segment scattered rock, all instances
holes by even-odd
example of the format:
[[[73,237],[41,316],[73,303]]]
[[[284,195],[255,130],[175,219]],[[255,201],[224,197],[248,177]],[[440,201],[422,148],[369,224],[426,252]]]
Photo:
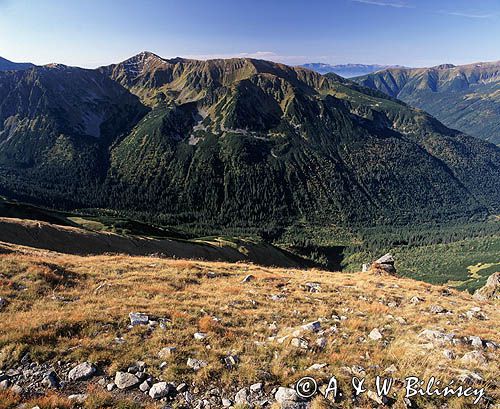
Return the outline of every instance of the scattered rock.
[[[50,371],[44,378],[42,382],[46,387],[53,388],[55,389],[60,387],[60,382],[59,378],[55,372],[54,371]]]
[[[492,299],[500,299],[500,272],[496,272],[490,276],[487,280],[486,284],[481,288],[476,291],[473,296],[476,300],[484,301]]]
[[[414,304],[418,304],[422,302],[423,301],[425,301],[417,296],[415,296],[410,299],[410,303]]]
[[[307,291],[311,293],[316,293],[321,291],[321,287],[320,283],[316,282],[306,282],[304,286],[306,290]]]
[[[185,383],[181,383],[176,387],[176,391],[179,393],[183,393],[187,391],[188,389],[188,385]]]
[[[227,408],[231,407],[233,403],[232,402],[231,400],[224,398],[223,397],[222,402],[223,407]]]
[[[188,358],[187,362],[187,366],[191,368],[196,371],[200,370],[202,368],[207,366],[208,364],[208,363],[202,360],[200,360],[192,358]]]
[[[467,370],[462,370],[457,377],[458,381],[464,383],[468,384],[472,384],[478,382],[482,382],[483,378],[478,374],[476,372],[472,372]]]
[[[161,398],[174,396],[177,392],[175,387],[171,384],[166,382],[161,382],[153,384],[149,391],[149,396],[154,399],[161,399]]]
[[[321,323],[318,321],[315,321],[311,322],[301,326],[301,328],[305,331],[317,332],[318,331],[321,329]]]
[[[443,356],[447,359],[451,359],[449,360],[455,359],[455,355],[454,352],[448,349],[444,349],[443,352]]]
[[[447,311],[444,307],[434,304],[436,305],[432,305],[429,310],[432,313],[437,314],[446,313]]]
[[[117,386],[113,383],[108,383],[106,386],[107,391],[111,391],[115,389],[114,388]]]
[[[197,340],[202,340],[207,338],[208,336],[208,334],[200,332],[196,332],[195,334],[194,332],[194,338]]]
[[[324,349],[326,347],[327,343],[327,339],[325,337],[321,337],[317,339],[315,343],[316,347],[320,349]]]
[[[374,328],[369,334],[369,338],[375,341],[379,340],[383,338],[383,336],[378,328]]]
[[[10,380],[6,379],[5,379],[1,381],[0,382],[0,390],[5,390],[9,388],[10,384]]]
[[[248,399],[248,392],[247,388],[241,388],[236,394],[234,400],[236,405],[237,404],[243,405],[248,404],[249,400]]]
[[[312,365],[308,368],[307,367],[307,371],[316,371],[320,370],[328,365],[327,363],[320,363],[322,364],[317,363]]]
[[[239,362],[239,358],[235,355],[229,355],[225,357],[224,358],[224,362],[229,369],[231,369],[235,367],[238,363]]]
[[[252,384],[249,388],[252,393],[257,393],[261,392],[263,388],[263,384],[259,382],[259,383]]]
[[[454,334],[447,334],[443,332],[436,330],[425,329],[417,337],[425,339],[434,343],[444,344],[445,343],[451,343],[454,338]]]
[[[300,401],[300,397],[299,397],[294,389],[283,387],[279,387],[277,391],[274,396],[276,401],[281,404],[289,402],[296,402]]]
[[[149,318],[146,314],[138,312],[133,312],[129,313],[130,322],[132,326],[143,325],[147,325],[149,322]]]
[[[95,374],[96,370],[96,369],[92,364],[88,362],[85,362],[78,365],[72,369],[71,370],[68,375],[68,379],[71,381],[79,381],[87,379],[91,377]]]
[[[139,386],[139,389],[143,392],[148,392],[151,386],[149,381],[148,380],[144,380]]]
[[[165,359],[171,356],[175,353],[176,349],[176,347],[163,347],[158,354],[158,357],[162,359]]]
[[[483,348],[483,341],[480,337],[476,336],[469,336],[469,340],[474,348],[480,349]]]
[[[255,278],[253,275],[249,274],[250,275],[245,276],[243,280],[240,282],[244,283],[247,283],[251,281]]]
[[[487,360],[483,353],[480,351],[474,351],[464,354],[460,361],[463,363],[477,366],[481,366],[487,364]]]
[[[308,341],[303,338],[300,338],[296,337],[291,339],[291,345],[297,348],[306,349],[308,349],[309,346]]]
[[[128,389],[132,388],[138,384],[140,382],[137,376],[133,374],[126,372],[116,372],[114,380],[115,385],[120,389]]]
[[[68,396],[68,400],[78,403],[84,403],[88,397],[88,395],[86,394],[73,394]]]

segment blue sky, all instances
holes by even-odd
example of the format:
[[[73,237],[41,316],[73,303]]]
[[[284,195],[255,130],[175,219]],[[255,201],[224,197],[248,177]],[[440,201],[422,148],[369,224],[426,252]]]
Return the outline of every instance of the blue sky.
[[[221,58],[236,56],[248,56],[295,64],[310,62],[399,64],[409,66],[428,66],[443,63],[459,64],[500,59],[500,0],[267,0],[181,0],[177,1],[131,0],[112,1],[108,0],[0,0],[0,56],[16,61],[29,61],[39,64],[55,62],[86,67],[94,67],[120,61],[144,50],[152,51],[164,57]]]

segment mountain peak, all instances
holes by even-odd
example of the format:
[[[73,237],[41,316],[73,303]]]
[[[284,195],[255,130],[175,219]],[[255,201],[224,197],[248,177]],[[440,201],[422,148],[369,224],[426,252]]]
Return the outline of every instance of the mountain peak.
[[[455,68],[456,66],[456,65],[448,63],[444,64],[441,64],[434,67],[432,67],[439,70]]]

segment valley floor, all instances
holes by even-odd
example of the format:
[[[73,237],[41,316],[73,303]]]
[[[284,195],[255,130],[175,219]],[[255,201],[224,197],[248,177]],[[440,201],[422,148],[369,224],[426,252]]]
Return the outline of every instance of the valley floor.
[[[302,402],[289,388],[303,376],[312,376],[321,384],[336,375],[344,395],[339,407],[371,407],[379,405],[367,391],[354,403],[350,398],[351,377],[366,377],[366,387],[374,392],[376,375],[397,378],[395,407],[404,407],[402,380],[414,374],[425,380],[434,375],[443,382],[468,382],[479,388],[484,387],[487,398],[498,403],[500,396],[498,378],[500,333],[498,301],[480,302],[467,293],[404,278],[370,273],[334,273],[323,271],[263,267],[242,263],[207,262],[121,255],[83,256],[65,254],[2,243],[0,247],[0,364],[0,379],[6,389],[0,392],[0,408],[16,408],[22,401],[41,408],[99,408],[182,407],[211,408],[223,407],[326,408],[333,404],[319,395],[311,402]],[[472,407],[473,397],[435,397],[417,397],[412,403],[422,407]],[[151,398],[151,383],[169,382],[180,391],[167,394],[169,402]],[[68,370],[86,361],[95,370],[88,379],[76,381]],[[117,372],[134,372],[129,388],[117,388],[125,375],[115,376]],[[47,389],[47,374],[52,371],[61,388]],[[133,377],[142,383],[146,377],[151,381],[142,393]],[[144,313],[131,319],[143,322],[131,327],[130,313]]]

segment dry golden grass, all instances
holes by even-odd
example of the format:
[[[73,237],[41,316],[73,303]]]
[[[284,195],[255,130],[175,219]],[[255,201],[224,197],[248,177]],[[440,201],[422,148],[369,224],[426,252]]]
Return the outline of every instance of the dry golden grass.
[[[334,273],[316,270],[276,269],[241,263],[237,264],[109,255],[105,256],[82,257],[26,250],[0,255],[0,295],[10,302],[1,314],[0,341],[0,367],[9,367],[28,351],[36,360],[93,361],[110,373],[141,359],[147,363],[152,374],[165,380],[195,381],[198,385],[218,384],[222,387],[247,385],[263,379],[275,385],[287,385],[307,374],[323,380],[334,374],[348,385],[350,377],[345,368],[357,365],[364,367],[368,378],[383,373],[384,369],[394,364],[398,370],[393,375],[399,378],[416,374],[422,377],[436,376],[449,381],[455,374],[452,369],[467,368],[458,361],[445,361],[441,349],[429,350],[420,347],[417,335],[423,329],[440,329],[460,336],[475,335],[500,343],[498,305],[475,301],[470,295],[451,290],[451,296],[442,296],[442,287],[406,279],[362,273]],[[336,325],[338,331],[329,337],[325,350],[304,351],[291,346],[289,340],[281,343],[267,339],[319,318],[324,318],[323,329]],[[167,318],[166,329],[148,330],[144,325],[129,329],[129,312],[144,312],[153,317]],[[498,397],[498,358],[479,371],[488,383],[488,394]],[[480,306],[489,319],[485,321],[463,319],[460,315],[474,306]],[[178,349],[161,372],[158,352],[165,346],[174,346]],[[206,360],[210,365],[195,373],[185,365],[188,357]],[[221,359],[229,354],[235,354],[241,359],[237,368],[228,370]],[[377,327],[382,330],[387,345],[367,339],[368,332]],[[307,293],[302,286],[309,281],[320,282],[322,289],[320,293]],[[452,311],[452,315],[427,313],[432,304],[439,304]],[[2,391],[0,408],[14,407],[8,401],[18,399]],[[326,362],[329,366],[316,373],[305,371],[311,364]],[[207,332],[208,338],[202,341],[193,340],[196,331]],[[458,356],[471,349],[464,346],[451,346]],[[414,306],[409,301],[414,295],[423,298],[423,302]],[[322,399],[316,399],[313,408],[329,407]],[[106,397],[96,393],[96,399],[102,398],[103,402],[94,407],[106,407]],[[246,284],[240,281],[250,273],[256,278]],[[462,403],[452,400],[448,405],[459,408]],[[347,317],[337,323],[331,315]],[[281,300],[270,299],[273,294],[284,296]],[[114,339],[124,337],[125,343],[117,343]],[[276,323],[277,332],[268,326]]]

